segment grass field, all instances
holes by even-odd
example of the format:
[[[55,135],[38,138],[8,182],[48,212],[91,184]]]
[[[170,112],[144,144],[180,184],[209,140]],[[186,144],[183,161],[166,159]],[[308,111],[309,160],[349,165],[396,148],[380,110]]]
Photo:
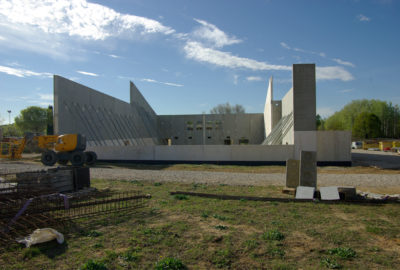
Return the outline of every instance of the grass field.
[[[12,247],[0,254],[0,269],[7,269],[263,269],[397,269],[400,262],[400,204],[374,205],[365,205],[308,203],[290,203],[218,200],[179,195],[169,196],[170,191],[185,191],[237,195],[282,197],[289,196],[281,193],[281,188],[273,186],[269,187],[238,186],[122,181],[92,180],[92,185],[100,189],[125,190],[136,189],[152,195],[147,207],[136,210],[129,214],[114,214],[88,219],[77,220],[74,226],[65,231],[66,243],[59,245],[55,241],[34,246],[28,249],[21,246]]]

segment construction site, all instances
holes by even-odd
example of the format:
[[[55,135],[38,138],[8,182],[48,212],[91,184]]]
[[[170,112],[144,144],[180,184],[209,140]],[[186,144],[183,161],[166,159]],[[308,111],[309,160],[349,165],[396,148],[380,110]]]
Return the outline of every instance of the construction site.
[[[213,114],[185,115],[157,115],[131,81],[129,104],[59,76],[54,76],[54,121],[55,135],[28,134],[23,138],[2,138],[0,168],[0,264],[7,269],[288,269],[307,268],[314,266],[325,268],[346,268],[394,269],[400,262],[400,207],[400,157],[396,151],[397,142],[371,144],[351,143],[351,131],[317,131],[315,122],[316,110],[315,64],[295,64],[293,68],[293,86],[280,101],[273,98],[273,78],[269,80],[264,112],[256,114],[217,115]],[[32,142],[41,149],[41,153],[26,154],[23,149]]]

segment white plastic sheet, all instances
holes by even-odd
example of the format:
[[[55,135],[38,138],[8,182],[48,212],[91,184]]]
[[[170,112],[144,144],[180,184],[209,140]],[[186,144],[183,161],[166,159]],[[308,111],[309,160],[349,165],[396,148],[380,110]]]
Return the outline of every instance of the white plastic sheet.
[[[15,239],[19,243],[25,244],[27,248],[35,244],[51,241],[55,239],[56,239],[59,244],[63,243],[64,241],[64,235],[55,230],[51,228],[44,228],[42,229],[37,229],[31,234],[23,238]]]

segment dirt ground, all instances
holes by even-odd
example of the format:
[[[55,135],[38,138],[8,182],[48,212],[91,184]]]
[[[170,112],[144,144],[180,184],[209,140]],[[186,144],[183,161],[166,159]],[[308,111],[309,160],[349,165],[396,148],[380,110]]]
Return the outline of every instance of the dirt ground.
[[[100,163],[91,169],[91,177],[95,178],[115,180],[137,180],[192,183],[203,183],[237,185],[269,186],[268,185],[285,186],[285,166],[229,166],[207,165],[149,165],[115,164]],[[355,186],[358,190],[383,194],[400,194],[400,155],[394,153],[359,150],[353,150],[352,155],[353,167],[318,167],[318,186]],[[0,160],[0,174],[20,172],[23,171],[34,171],[46,169],[38,160],[38,156],[33,154],[25,155],[23,159],[18,161]]]

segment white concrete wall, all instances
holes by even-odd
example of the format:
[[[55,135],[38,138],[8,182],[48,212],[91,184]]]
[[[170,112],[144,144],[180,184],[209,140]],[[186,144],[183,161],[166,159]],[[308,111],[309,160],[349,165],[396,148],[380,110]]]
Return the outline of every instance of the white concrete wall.
[[[264,120],[265,134],[265,138],[271,133],[272,129],[272,110],[271,106],[272,106],[273,85],[272,80],[272,76],[269,80],[269,85],[267,93],[265,105],[264,110]]]
[[[351,131],[317,131],[317,161],[351,161]]]
[[[293,158],[294,149],[294,145],[206,145],[174,145],[170,146],[162,145],[154,146],[95,146],[89,147],[90,151],[96,151],[99,160],[135,160],[174,161],[285,161],[290,158]]]
[[[296,145],[176,145],[168,146],[164,145],[146,146],[91,146],[87,149],[97,153],[100,160],[133,160],[156,161],[256,161],[285,161],[290,158],[299,158],[300,150],[317,151],[317,161],[336,162],[351,162],[351,132],[347,131],[306,131],[304,132],[296,132],[295,136],[297,141]]]
[[[300,159],[301,151],[317,151],[317,132],[315,131],[294,131],[294,143],[295,147],[294,156],[295,159]]]
[[[293,112],[293,88],[291,88],[282,99],[282,117],[288,115]],[[291,145],[294,144],[294,127],[292,127],[282,140],[282,144],[287,144]]]

